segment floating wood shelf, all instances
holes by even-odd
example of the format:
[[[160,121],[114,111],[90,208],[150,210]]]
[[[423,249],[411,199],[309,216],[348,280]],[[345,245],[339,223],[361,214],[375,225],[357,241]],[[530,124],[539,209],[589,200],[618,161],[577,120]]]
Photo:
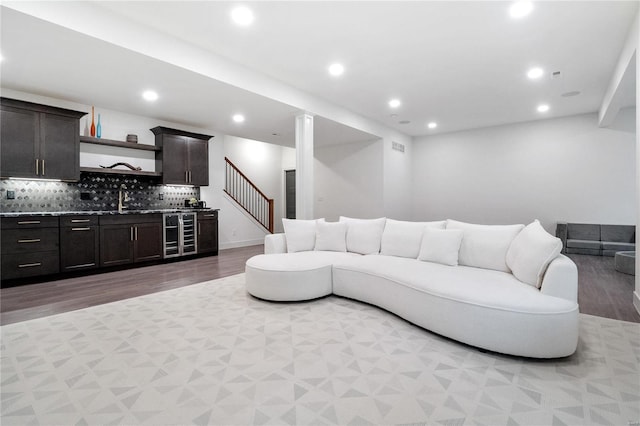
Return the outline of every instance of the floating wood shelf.
[[[151,151],[161,151],[161,147],[157,147],[154,145],[141,144],[123,141],[114,140],[84,136],[80,136],[80,142],[85,143],[101,145],[107,146],[120,147],[132,149]]]
[[[80,172],[86,172],[108,174],[133,175],[140,176],[161,177],[162,173],[157,172],[145,171],[122,169],[98,168],[90,167],[80,167]]]

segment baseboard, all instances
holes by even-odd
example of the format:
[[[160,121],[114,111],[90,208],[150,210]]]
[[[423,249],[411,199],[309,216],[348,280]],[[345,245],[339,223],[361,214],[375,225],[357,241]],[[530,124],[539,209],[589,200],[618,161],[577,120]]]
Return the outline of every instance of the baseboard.
[[[227,243],[220,243],[219,249],[222,250],[234,248],[244,247],[264,244],[264,238],[260,238],[260,239],[249,240],[229,242]]]
[[[634,291],[633,296],[633,304],[639,315],[640,313],[640,296],[638,293],[638,291]]]

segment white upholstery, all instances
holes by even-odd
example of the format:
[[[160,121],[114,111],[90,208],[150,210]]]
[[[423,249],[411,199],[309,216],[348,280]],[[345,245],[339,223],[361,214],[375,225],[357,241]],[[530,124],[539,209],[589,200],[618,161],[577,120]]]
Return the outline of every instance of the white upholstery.
[[[332,264],[358,255],[346,253],[313,251],[307,252],[268,254],[254,256],[247,261],[245,267],[247,292],[259,298],[276,301],[291,301],[312,299],[332,294]]]
[[[506,254],[512,241],[515,237],[524,227],[524,225],[482,225],[466,223],[448,219],[446,229],[461,229],[464,233],[459,255],[459,264],[462,265],[495,270],[507,272],[511,272],[506,263]]]
[[[425,228],[423,232],[422,240],[418,257],[419,260],[433,262],[451,266],[457,266],[459,251],[464,231],[455,229],[435,229]]]
[[[259,255],[247,261],[247,290],[255,296],[270,300],[304,300],[334,294],[359,300],[379,306],[429,330],[474,346],[507,354],[543,358],[570,356],[578,346],[577,266],[567,257],[560,255],[550,262],[543,276],[540,289],[523,282],[511,273],[484,268],[464,266],[450,266],[395,256],[373,255],[333,252],[310,252],[286,253],[286,244],[282,235],[268,235],[265,239],[265,252],[281,254]]]
[[[346,244],[348,252],[363,254],[372,254],[380,252],[381,240],[383,232],[385,226],[386,218],[370,219],[356,219],[341,216],[338,221],[347,223],[347,227]]]
[[[314,251],[329,251],[346,252],[346,239],[347,225],[343,222],[327,222],[319,220],[316,224],[316,234]]]
[[[313,250],[315,246],[316,230],[316,220],[296,220],[283,218],[282,220],[285,236],[287,243],[287,249],[289,253]]]
[[[544,273],[550,262],[560,254],[562,248],[562,244],[561,240],[547,233],[537,220],[526,226],[513,240],[506,255],[506,261],[514,276],[521,281],[533,286],[540,288]]]
[[[430,222],[418,222],[400,221],[391,219],[387,219],[382,233],[380,254],[386,255],[413,258],[417,258],[420,248],[423,232],[426,227],[444,229],[446,221]]]

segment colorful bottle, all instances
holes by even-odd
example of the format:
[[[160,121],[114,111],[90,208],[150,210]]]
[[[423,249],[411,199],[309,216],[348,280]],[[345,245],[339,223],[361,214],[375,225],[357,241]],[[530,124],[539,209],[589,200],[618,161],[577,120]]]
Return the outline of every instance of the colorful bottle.
[[[100,114],[98,114],[98,119],[96,133],[97,138],[101,138],[101,125]]]
[[[96,135],[96,130],[94,116],[94,108],[92,105],[92,113],[91,120],[92,118],[90,129],[90,133],[91,137],[95,137]]]

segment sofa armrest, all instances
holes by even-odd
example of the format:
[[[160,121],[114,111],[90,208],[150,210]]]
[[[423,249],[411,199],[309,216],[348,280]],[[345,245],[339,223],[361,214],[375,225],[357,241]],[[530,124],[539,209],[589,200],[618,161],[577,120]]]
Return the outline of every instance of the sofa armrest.
[[[286,241],[284,232],[277,234],[268,234],[265,236],[264,249],[265,254],[287,253],[287,248]]]
[[[549,264],[545,273],[540,290],[543,294],[563,298],[577,303],[578,283],[578,274],[577,267],[573,261],[564,255],[560,255]]]

